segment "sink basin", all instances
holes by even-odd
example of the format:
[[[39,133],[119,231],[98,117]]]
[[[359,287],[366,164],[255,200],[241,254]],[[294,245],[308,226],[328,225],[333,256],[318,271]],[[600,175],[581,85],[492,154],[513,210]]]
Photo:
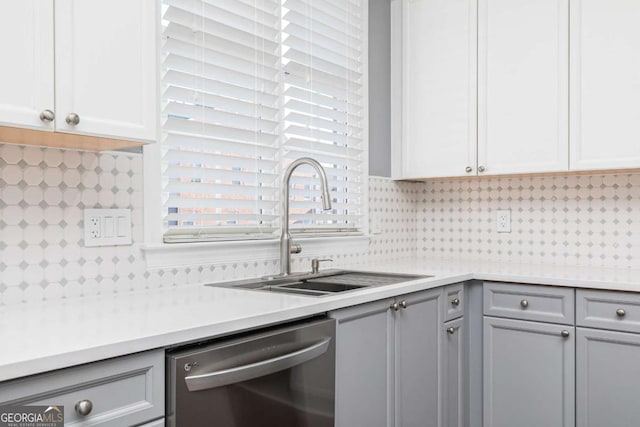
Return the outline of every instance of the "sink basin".
[[[344,292],[354,291],[370,287],[384,286],[424,278],[433,277],[426,275],[415,275],[339,270],[327,270],[327,271],[315,274],[294,274],[284,277],[271,277],[213,284],[209,284],[206,286],[225,287],[283,293],[287,293],[312,296],[321,296]]]

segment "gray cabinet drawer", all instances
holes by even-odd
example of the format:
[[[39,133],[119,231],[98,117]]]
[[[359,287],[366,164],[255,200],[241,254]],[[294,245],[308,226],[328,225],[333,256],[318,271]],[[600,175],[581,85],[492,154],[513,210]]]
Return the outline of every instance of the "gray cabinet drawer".
[[[580,326],[640,333],[640,294],[610,291],[588,290],[578,289],[576,296],[576,323]]]
[[[164,350],[157,350],[93,363],[10,381],[2,384],[0,388],[0,404],[41,405],[53,405],[64,406],[65,426],[129,426],[144,423],[164,416]],[[91,400],[93,407],[91,412],[83,417],[73,409],[78,401]]]
[[[465,299],[464,296],[464,283],[459,283],[448,286],[444,288],[443,311],[445,317],[444,321],[446,322],[463,316]]]
[[[574,325],[574,290],[570,288],[490,282],[484,282],[483,289],[483,296],[484,314],[490,316],[564,324]]]

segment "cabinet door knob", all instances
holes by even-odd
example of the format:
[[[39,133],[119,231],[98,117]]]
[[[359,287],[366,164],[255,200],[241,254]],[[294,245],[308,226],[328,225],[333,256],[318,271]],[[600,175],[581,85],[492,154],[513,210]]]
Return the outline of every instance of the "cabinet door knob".
[[[529,304],[527,300],[526,299],[522,299],[524,300],[521,300],[520,304],[522,308],[527,308]]]
[[[401,308],[406,309],[408,306],[408,304],[406,300],[404,300],[400,302],[400,304]]]
[[[86,399],[87,400],[81,400],[75,403],[75,410],[78,414],[82,416],[86,416],[90,414],[92,410],[93,406],[92,402],[90,400]]]
[[[51,122],[55,119],[55,115],[54,112],[48,109],[46,109],[41,112],[39,117],[41,121],[46,122]]]
[[[570,334],[568,330],[562,330],[561,332],[561,336],[564,338],[566,338],[570,336]]]
[[[398,311],[400,307],[400,306],[397,302],[393,302],[395,303],[391,304],[390,308],[395,311]]]
[[[450,334],[454,334],[456,330],[456,328],[452,327],[448,327],[446,331]]]
[[[624,317],[626,315],[626,311],[623,309],[617,309],[616,312],[617,316],[620,317]]]
[[[72,125],[74,126],[79,124],[80,122],[80,118],[78,114],[74,113],[71,113],[66,116],[65,120],[67,124]]]
[[[483,166],[479,166],[478,169],[478,171],[482,173],[483,172],[485,172],[486,168]]]
[[[459,306],[460,302],[460,299],[456,298],[452,300],[451,299],[451,304],[455,306]]]
[[[468,166],[465,168],[465,172],[467,173],[471,173],[473,170],[474,169],[470,166]]]

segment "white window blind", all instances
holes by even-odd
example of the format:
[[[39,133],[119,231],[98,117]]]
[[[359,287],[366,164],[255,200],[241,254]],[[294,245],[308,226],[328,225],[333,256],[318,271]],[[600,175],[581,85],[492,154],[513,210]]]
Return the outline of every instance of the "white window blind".
[[[271,237],[279,230],[281,173],[290,162],[301,156],[313,157],[323,165],[329,179],[333,204],[332,212],[321,211],[319,182],[312,169],[299,168],[292,181],[291,196],[291,228],[303,232],[356,232],[361,229],[365,194],[364,80],[366,26],[362,0],[163,0],[163,133],[161,143],[163,158],[163,204],[166,242]]]

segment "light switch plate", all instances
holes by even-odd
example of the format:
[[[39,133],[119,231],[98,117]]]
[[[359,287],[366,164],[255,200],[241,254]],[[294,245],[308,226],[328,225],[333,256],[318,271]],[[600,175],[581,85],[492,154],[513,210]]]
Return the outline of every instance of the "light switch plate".
[[[127,245],[132,245],[131,216],[131,209],[84,209],[84,247]]]
[[[496,231],[500,233],[511,233],[511,210],[497,210],[496,221]]]

